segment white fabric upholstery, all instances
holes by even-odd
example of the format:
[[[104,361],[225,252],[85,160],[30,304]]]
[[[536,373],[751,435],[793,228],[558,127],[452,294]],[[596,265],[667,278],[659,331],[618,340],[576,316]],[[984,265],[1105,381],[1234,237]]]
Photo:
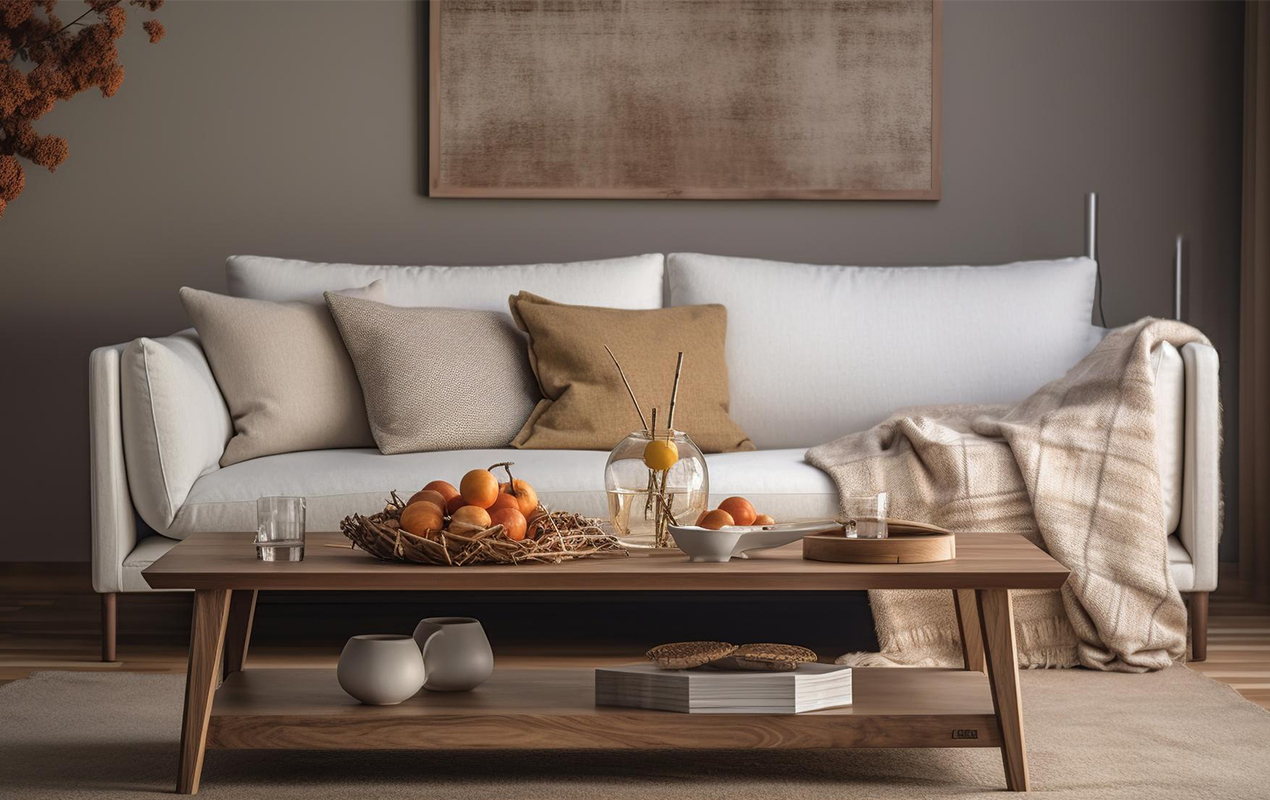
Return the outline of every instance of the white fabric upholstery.
[[[1212,591],[1218,586],[1218,550],[1222,521],[1220,458],[1222,432],[1221,407],[1219,393],[1219,357],[1214,347],[1188,343],[1181,352],[1185,368],[1185,414],[1182,509],[1177,536],[1192,559],[1195,571],[1193,591]]]
[[[1170,535],[1167,541],[1167,553],[1171,576],[1177,589],[1184,592],[1193,590],[1195,586],[1195,569],[1189,554],[1176,535]]]
[[[283,454],[243,462],[210,473],[196,483],[168,535],[183,536],[195,531],[252,530],[255,526],[255,499],[268,495],[306,496],[309,530],[337,530],[340,519],[354,512],[369,513],[380,511],[391,489],[406,496],[437,477],[455,483],[467,470],[513,460],[515,475],[532,483],[545,505],[606,518],[608,513],[603,481],[606,451],[496,449],[428,452],[386,456],[371,448]],[[804,462],[802,448],[708,455],[712,496],[716,501],[737,493],[750,498],[760,510],[782,519],[833,516],[837,508],[837,493],[827,475]]]
[[[123,590],[122,563],[138,542],[135,515],[129,491],[124,454],[120,389],[120,357],[126,345],[120,344],[94,349],[89,358],[90,491],[92,534],[92,577],[94,589],[99,592],[114,592]]]
[[[563,303],[634,309],[660,308],[663,304],[664,259],[659,253],[638,256],[571,263],[467,267],[427,266],[380,266],[324,263],[256,256],[231,256],[226,263],[228,291],[233,296],[277,301],[322,299],[322,292],[364,286],[375,280],[384,280],[388,304],[411,307],[444,307],[508,312],[508,297],[523,290]]]
[[[1166,342],[1158,346],[1152,355],[1155,365],[1156,425],[1156,446],[1166,533],[1176,531],[1180,522],[1183,478],[1184,431],[1185,423],[1185,375],[1182,356],[1174,346]]]
[[[219,461],[234,430],[230,414],[193,329],[159,339],[138,338],[123,351],[120,364],[122,432],[133,505],[146,523],[160,533],[167,531],[197,478],[219,468]]]
[[[671,306],[721,302],[728,310],[727,342],[733,417],[760,449],[817,445],[874,425],[901,407],[937,403],[992,403],[1019,401],[1078,362],[1091,349],[1090,327],[1096,262],[1083,258],[1018,263],[998,267],[886,268],[823,266],[693,254],[671,254],[668,261]]]

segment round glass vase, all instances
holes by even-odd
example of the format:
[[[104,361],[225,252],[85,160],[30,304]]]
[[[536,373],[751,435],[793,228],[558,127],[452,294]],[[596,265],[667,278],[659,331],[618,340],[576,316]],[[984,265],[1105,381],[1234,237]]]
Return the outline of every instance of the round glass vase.
[[[655,436],[645,429],[631,433],[611,451],[605,470],[605,484],[611,521],[616,533],[630,547],[670,547],[674,545],[667,532],[670,524],[692,525],[708,506],[709,486],[707,465],[704,456],[688,435],[679,431],[658,431]]]

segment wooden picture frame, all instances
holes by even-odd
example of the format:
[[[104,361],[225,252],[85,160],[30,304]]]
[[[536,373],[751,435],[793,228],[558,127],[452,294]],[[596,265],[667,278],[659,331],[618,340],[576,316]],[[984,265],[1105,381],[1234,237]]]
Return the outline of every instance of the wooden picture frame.
[[[929,142],[925,157],[929,159],[929,178],[923,185],[877,186],[770,185],[754,186],[710,185],[710,181],[681,185],[672,178],[654,183],[601,185],[553,180],[546,176],[527,182],[502,182],[483,175],[477,180],[464,180],[462,169],[455,169],[452,163],[465,160],[452,157],[443,146],[444,125],[446,79],[443,60],[443,12],[455,2],[461,6],[465,0],[435,0],[429,3],[428,33],[429,109],[428,134],[428,195],[434,197],[629,199],[809,199],[832,200],[938,200],[941,195],[941,114],[942,0],[929,0]],[[469,156],[464,163],[479,164],[478,170],[493,161],[489,154],[504,151],[488,142],[479,142],[472,150],[483,157]],[[806,4],[834,5],[820,0],[798,0]],[[898,0],[910,9],[914,5],[907,0]],[[463,104],[455,103],[450,107],[461,108]],[[718,0],[726,6],[729,0]],[[924,41],[918,46],[925,51]],[[924,69],[917,75],[925,77]]]

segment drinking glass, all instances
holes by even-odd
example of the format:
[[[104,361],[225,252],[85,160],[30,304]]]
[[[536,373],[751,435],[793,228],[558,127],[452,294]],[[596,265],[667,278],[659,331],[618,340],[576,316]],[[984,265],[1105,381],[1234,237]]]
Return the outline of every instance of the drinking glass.
[[[875,495],[845,497],[841,499],[843,512],[838,519],[844,526],[846,538],[875,539],[886,538],[888,534],[887,519],[889,508],[889,499],[887,493],[883,492]]]
[[[298,562],[304,559],[306,502],[303,497],[262,497],[257,500],[258,527],[255,542],[258,559],[262,561]]]

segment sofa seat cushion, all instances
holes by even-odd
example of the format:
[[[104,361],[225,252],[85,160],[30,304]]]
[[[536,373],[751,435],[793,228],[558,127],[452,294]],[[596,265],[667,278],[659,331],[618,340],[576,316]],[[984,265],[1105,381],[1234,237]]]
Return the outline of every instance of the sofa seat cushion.
[[[544,505],[604,518],[608,515],[603,476],[608,454],[602,451],[489,449],[384,455],[373,449],[342,449],[276,455],[247,461],[217,470],[196,482],[167,535],[180,538],[196,531],[255,530],[255,500],[261,496],[304,496],[307,500],[307,526],[310,531],[337,530],[341,519],[354,512],[366,514],[380,511],[391,489],[407,495],[437,477],[455,483],[466,471],[505,461],[516,462],[512,472],[534,485]],[[824,518],[837,513],[837,491],[826,474],[804,462],[802,448],[709,455],[711,498],[716,502],[736,493],[750,498],[759,509],[779,519]]]

